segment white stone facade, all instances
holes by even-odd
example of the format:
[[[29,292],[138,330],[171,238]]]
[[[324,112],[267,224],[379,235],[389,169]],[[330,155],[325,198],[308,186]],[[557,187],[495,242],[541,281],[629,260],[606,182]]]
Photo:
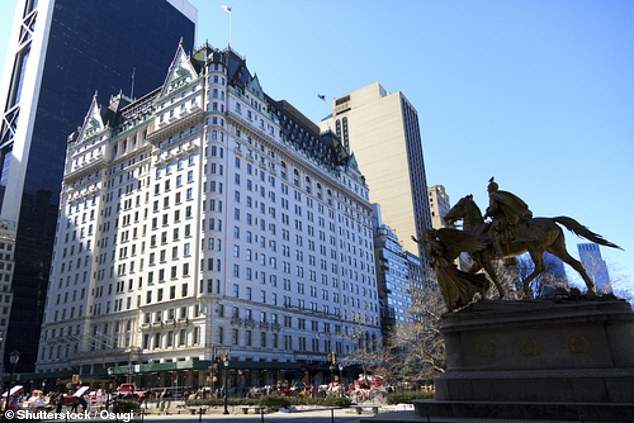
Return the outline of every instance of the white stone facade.
[[[84,373],[100,366],[211,359],[215,347],[229,349],[233,360],[277,362],[325,361],[328,352],[351,356],[356,348],[379,349],[381,342],[368,188],[360,172],[344,157],[336,156],[337,147],[307,133],[311,128],[283,102],[275,102],[262,92],[257,77],[251,77],[243,59],[230,50],[221,51],[205,46],[188,58],[180,46],[163,87],[130,104],[120,95],[103,112],[95,99],[81,129],[69,141],[55,248],[37,364],[38,373],[81,367]]]

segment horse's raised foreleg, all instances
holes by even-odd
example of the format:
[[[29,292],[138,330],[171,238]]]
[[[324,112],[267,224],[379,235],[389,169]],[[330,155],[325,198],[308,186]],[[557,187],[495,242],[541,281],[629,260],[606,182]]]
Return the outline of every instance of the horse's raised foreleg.
[[[524,279],[523,283],[524,297],[529,298],[533,295],[530,287],[530,282],[545,270],[544,260],[543,256],[544,252],[542,249],[541,251],[529,250],[529,253],[534,264],[534,271]]]

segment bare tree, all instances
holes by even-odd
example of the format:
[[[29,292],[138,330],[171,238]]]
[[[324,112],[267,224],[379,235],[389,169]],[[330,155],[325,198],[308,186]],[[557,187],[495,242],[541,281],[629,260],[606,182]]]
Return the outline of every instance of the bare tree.
[[[532,263],[529,261],[521,260],[521,258],[513,258],[502,260],[496,260],[492,263],[498,279],[504,289],[506,294],[504,299],[509,300],[515,300],[523,297],[523,289],[522,280],[528,276],[532,271]],[[487,294],[487,298],[491,299],[496,297],[495,287],[492,285]]]
[[[523,293],[521,280],[528,276],[532,270],[528,268],[529,263],[521,262],[515,258],[500,260],[493,260],[492,264],[499,282],[505,290],[505,299],[517,299],[522,298]],[[460,262],[459,268],[464,271],[469,271],[474,264],[473,260],[468,253],[462,253],[459,258]],[[486,275],[491,284],[486,296],[487,299],[493,299],[498,297],[498,293],[489,274],[482,269],[477,273],[482,273]]]
[[[446,367],[445,348],[444,340],[439,329],[441,315],[447,311],[438,289],[433,286],[427,286],[421,290],[412,292],[412,302],[409,309],[410,321],[395,325],[393,332],[386,344],[388,362],[392,363],[393,373],[398,374],[401,381],[408,381],[427,380],[434,379],[444,372]]]
[[[499,261],[493,265],[498,273],[498,278],[509,294],[505,299],[519,299],[523,298],[523,282],[534,270],[534,264],[528,255],[527,254],[503,261]],[[568,281],[565,272],[559,270],[557,261],[559,259],[551,255],[547,254],[544,259],[546,267],[546,271],[541,273],[531,284],[532,290],[535,297],[540,297],[549,295],[559,289],[568,289]]]
[[[345,366],[359,366],[364,374],[382,374],[383,364],[385,360],[384,356],[385,352],[385,347],[381,348],[381,345],[377,345],[368,334],[365,324],[365,320],[361,314],[353,313],[353,320],[358,324],[352,331],[351,335],[354,340],[355,345],[351,352],[345,356],[339,361]]]

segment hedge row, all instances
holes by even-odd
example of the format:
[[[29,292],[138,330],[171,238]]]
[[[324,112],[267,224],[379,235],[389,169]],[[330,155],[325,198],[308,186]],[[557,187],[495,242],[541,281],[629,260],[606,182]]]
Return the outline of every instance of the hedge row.
[[[399,392],[392,393],[387,396],[387,403],[389,404],[410,403],[414,400],[421,399],[434,399],[434,393],[426,391],[403,391]]]
[[[347,398],[313,398],[291,397],[284,397],[271,395],[260,398],[228,398],[228,405],[241,406],[259,406],[286,408],[292,405],[309,405],[348,407],[352,402]],[[223,406],[223,399],[202,399],[186,400],[186,406]]]
[[[114,402],[113,408],[113,412],[118,413],[123,413],[137,410],[140,408],[140,404],[138,401],[130,400],[118,400]]]

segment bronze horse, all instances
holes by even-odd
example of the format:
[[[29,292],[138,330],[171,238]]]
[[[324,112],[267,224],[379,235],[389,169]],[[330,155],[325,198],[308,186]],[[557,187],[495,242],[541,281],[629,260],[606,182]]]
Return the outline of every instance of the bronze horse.
[[[562,216],[551,218],[533,218],[526,223],[530,232],[533,236],[529,239],[512,239],[507,242],[501,241],[508,254],[501,256],[494,256],[491,240],[491,225],[485,221],[479,208],[473,200],[473,195],[467,195],[459,200],[449,211],[444,218],[448,225],[456,221],[463,220],[463,231],[481,237],[488,241],[488,246],[484,249],[471,254],[475,263],[469,272],[476,272],[482,268],[486,270],[498,289],[501,298],[505,295],[491,264],[491,260],[507,257],[514,257],[528,252],[534,264],[534,270],[523,282],[524,295],[527,297],[531,295],[530,282],[545,270],[544,260],[543,256],[546,251],[559,258],[577,271],[581,276],[586,284],[589,293],[595,293],[594,284],[580,262],[571,256],[566,249],[563,231],[557,224],[561,224],[575,234],[598,244],[610,247],[622,249],[621,247],[606,240],[600,235],[593,232],[570,217]]]

